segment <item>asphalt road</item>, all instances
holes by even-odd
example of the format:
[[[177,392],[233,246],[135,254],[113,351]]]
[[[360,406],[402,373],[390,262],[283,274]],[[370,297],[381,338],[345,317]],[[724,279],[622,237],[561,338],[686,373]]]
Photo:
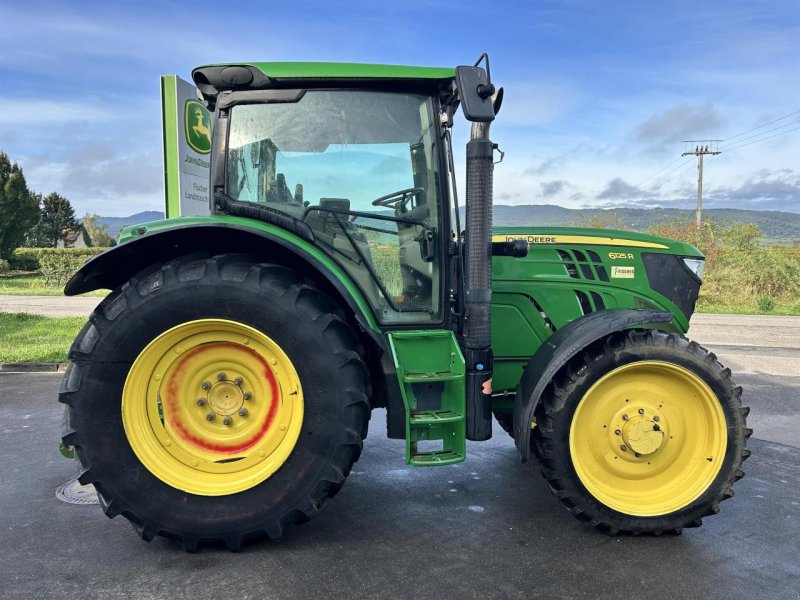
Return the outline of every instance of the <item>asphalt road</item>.
[[[533,462],[521,465],[511,440],[497,428],[491,442],[470,443],[466,463],[433,469],[411,469],[404,464],[403,442],[385,439],[382,410],[374,413],[366,449],[340,494],[312,522],[290,530],[284,541],[252,544],[236,555],[215,547],[190,556],[169,540],[141,541],[124,519],[107,520],[98,507],[61,504],[53,494],[58,485],[77,474],[77,465],[56,453],[62,410],[55,400],[60,378],[58,374],[0,374],[0,449],[9,468],[0,492],[0,598],[293,598],[298,597],[427,598],[800,598],[800,373],[758,374],[759,370],[770,371],[769,352],[792,353],[800,337],[771,346],[736,342],[722,323],[718,354],[741,364],[735,379],[745,388],[744,401],[753,408],[748,422],[756,429],[749,443],[754,455],[744,464],[748,475],[735,486],[736,496],[722,504],[722,513],[680,536],[608,538],[577,522],[552,497]]]
[[[16,313],[15,312],[34,314],[49,317],[88,316],[95,307],[102,299],[101,297],[83,296],[68,297],[64,296],[33,296],[11,295],[0,295],[0,312]]]

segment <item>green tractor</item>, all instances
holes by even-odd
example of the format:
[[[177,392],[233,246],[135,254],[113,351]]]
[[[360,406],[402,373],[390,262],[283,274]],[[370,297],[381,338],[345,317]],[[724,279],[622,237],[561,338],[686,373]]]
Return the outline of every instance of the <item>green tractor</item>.
[[[572,515],[606,533],[664,533],[698,525],[730,495],[749,451],[741,390],[713,354],[684,337],[701,286],[704,256],[691,245],[637,233],[593,229],[522,227],[492,229],[492,191],[495,150],[488,132],[502,101],[484,54],[475,66],[440,68],[311,63],[255,63],[201,66],[192,77],[213,118],[210,177],[211,216],[169,219],[124,229],[116,247],[88,261],[66,286],[67,296],[102,288],[113,290],[98,306],[72,346],[59,400],[68,406],[64,445],[75,448],[83,469],[78,481],[95,486],[105,514],[126,516],[146,541],[160,535],[179,540],[189,552],[205,541],[224,543],[233,550],[254,537],[280,538],[288,525],[307,521],[338,492],[362,450],[372,409],[385,407],[387,436],[405,440],[407,464],[422,467],[446,466],[466,460],[466,440],[489,440],[494,417],[513,438],[524,462],[534,454],[551,490]],[[459,212],[450,134],[459,105],[472,125],[466,152],[466,216]]]

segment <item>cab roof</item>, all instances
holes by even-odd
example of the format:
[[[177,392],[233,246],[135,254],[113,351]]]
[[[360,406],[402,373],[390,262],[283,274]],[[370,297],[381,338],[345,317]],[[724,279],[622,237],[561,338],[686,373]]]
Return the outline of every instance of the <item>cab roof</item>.
[[[213,103],[220,91],[229,90],[261,89],[297,85],[301,80],[304,86],[313,85],[320,86],[326,83],[359,82],[366,84],[381,82],[401,84],[409,84],[413,82],[433,84],[442,83],[455,78],[455,69],[451,68],[352,63],[312,62],[244,62],[238,63],[203,65],[194,69],[192,75],[195,83],[206,99]]]
[[[449,79],[455,77],[455,69],[451,68],[409,66],[395,65],[354,63],[309,62],[256,62],[248,64],[260,70],[268,77],[278,79],[290,78],[355,79],[375,78],[382,79]]]

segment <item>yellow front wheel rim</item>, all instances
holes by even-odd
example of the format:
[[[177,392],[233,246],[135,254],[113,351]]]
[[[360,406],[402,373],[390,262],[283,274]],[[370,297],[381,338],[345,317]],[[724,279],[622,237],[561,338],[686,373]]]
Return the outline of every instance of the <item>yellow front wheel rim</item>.
[[[699,498],[712,484],[722,466],[727,446],[727,429],[725,416],[717,396],[702,379],[690,370],[675,364],[657,361],[639,361],[622,366],[609,372],[592,385],[578,404],[571,423],[569,441],[572,462],[579,479],[592,496],[612,509],[628,515],[646,517],[665,515],[686,507]]]
[[[129,371],[122,394],[122,419],[127,438],[136,456],[152,474],[170,486],[194,494],[212,496],[233,494],[254,487],[272,476],[289,458],[299,437],[303,419],[303,394],[299,377],[290,359],[276,342],[258,330],[238,322],[219,319],[204,319],[184,323],[162,333],[142,350]]]

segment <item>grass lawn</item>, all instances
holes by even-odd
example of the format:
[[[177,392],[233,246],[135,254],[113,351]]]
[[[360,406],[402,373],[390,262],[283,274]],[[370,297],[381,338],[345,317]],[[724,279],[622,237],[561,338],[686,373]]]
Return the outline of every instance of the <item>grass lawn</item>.
[[[67,352],[72,342],[87,320],[83,317],[50,318],[20,313],[0,313],[0,363],[31,362],[66,362]]]
[[[27,275],[9,275],[4,276],[0,276],[0,295],[26,295],[49,296],[63,296],[63,286],[53,285],[48,285],[43,277]],[[108,294],[108,290],[97,290],[83,295],[88,296],[104,297]]]
[[[793,316],[800,316],[800,303],[792,304],[778,302],[772,310],[768,311],[762,311],[757,307],[741,304],[702,304],[698,303],[696,307],[696,313],[740,314],[747,315],[770,315]]]

